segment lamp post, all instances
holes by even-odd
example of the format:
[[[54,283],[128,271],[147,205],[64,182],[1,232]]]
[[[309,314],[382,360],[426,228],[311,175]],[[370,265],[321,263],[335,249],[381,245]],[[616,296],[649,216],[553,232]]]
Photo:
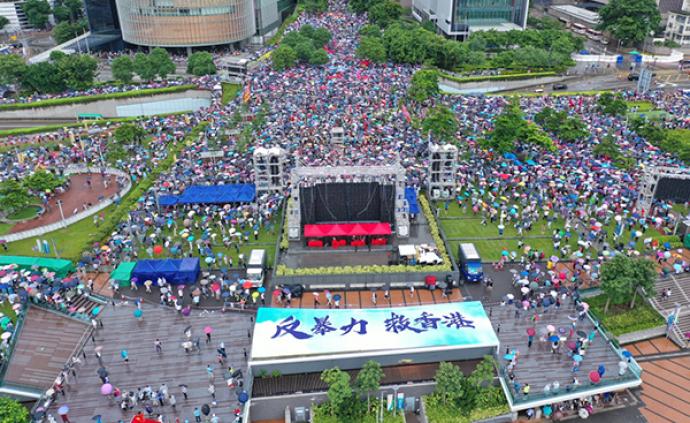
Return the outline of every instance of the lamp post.
[[[63,210],[62,205],[62,200],[58,199],[56,202],[58,206],[60,212],[61,218],[61,220],[63,224],[64,227],[65,223],[65,219]]]

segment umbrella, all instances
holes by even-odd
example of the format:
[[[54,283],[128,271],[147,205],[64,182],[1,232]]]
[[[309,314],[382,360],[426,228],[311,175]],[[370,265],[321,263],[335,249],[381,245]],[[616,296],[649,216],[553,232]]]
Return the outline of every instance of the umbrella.
[[[626,350],[623,350],[622,353],[623,356],[627,358],[629,358],[633,356],[632,353]]]
[[[258,288],[258,292],[261,293],[265,293],[266,289],[262,286]]]
[[[527,329],[527,335],[530,336],[534,336],[536,333],[536,329],[531,327]]]
[[[207,416],[210,412],[210,406],[207,404],[203,404],[201,408],[202,413]]]
[[[62,406],[58,408],[58,414],[62,416],[63,415],[67,415],[69,411],[69,407],[66,405],[62,405]]]
[[[0,339],[5,340],[9,339],[12,335],[12,333],[10,332],[5,332],[0,335]]]
[[[579,417],[583,419],[587,419],[589,416],[589,412],[584,408],[580,408],[578,411],[578,413]]]
[[[97,316],[100,313],[101,309],[100,307],[95,307],[91,312],[93,316]]]
[[[553,332],[555,331],[555,327],[552,325],[547,325],[547,327],[546,327],[548,332]]]
[[[548,338],[548,340],[551,342],[557,342],[561,339],[558,336],[554,335],[553,335]]]
[[[515,357],[514,356],[513,354],[506,354],[505,356],[504,354],[504,359],[507,360],[511,360]]]
[[[213,332],[213,328],[210,326],[206,326],[204,329],[204,333],[207,334],[211,334]]]
[[[339,301],[341,299],[341,295],[337,294],[336,293],[333,297],[334,302],[335,301]]]
[[[186,317],[188,317],[191,313],[191,308],[190,306],[186,306],[181,310],[181,314]]]
[[[592,383],[596,383],[600,382],[601,378],[601,377],[597,371],[596,370],[589,372],[589,378]]]
[[[238,401],[242,404],[246,403],[248,400],[249,399],[248,394],[246,391],[243,391],[239,393],[237,397],[238,397]]]
[[[138,308],[134,310],[133,314],[136,319],[137,317],[137,319],[142,317],[143,313],[140,309],[139,310]]]
[[[105,383],[107,384],[103,384],[100,389],[100,393],[105,396],[106,395],[110,395],[113,391],[113,386],[109,383]]]
[[[246,281],[242,283],[242,287],[245,289],[249,289],[252,288],[253,285],[251,281]]]
[[[580,362],[584,359],[583,358],[581,355],[575,354],[576,355],[572,355],[574,356],[572,357],[575,362]]]
[[[584,338],[588,335],[583,331],[579,330],[575,333],[577,333],[578,337],[583,338]]]
[[[96,346],[94,349],[95,352],[101,352],[103,350],[103,346]]]

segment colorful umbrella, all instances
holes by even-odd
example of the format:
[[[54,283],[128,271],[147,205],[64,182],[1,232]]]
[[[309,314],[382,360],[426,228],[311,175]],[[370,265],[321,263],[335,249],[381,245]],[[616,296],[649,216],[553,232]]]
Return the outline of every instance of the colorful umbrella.
[[[133,314],[135,318],[141,318],[143,314],[142,310],[141,310],[137,308],[137,309],[134,310]]]
[[[207,334],[211,334],[213,332],[213,328],[210,326],[206,326],[204,329],[204,333]]]
[[[103,384],[100,389],[100,393],[105,396],[108,395],[110,395],[113,391],[113,386],[109,383],[105,383],[107,384]]]
[[[596,384],[596,383],[600,382],[601,378],[601,377],[597,371],[596,370],[589,372],[589,378],[591,382]]]
[[[530,328],[527,329],[527,335],[530,336],[535,336],[536,332],[535,328],[530,327]]]

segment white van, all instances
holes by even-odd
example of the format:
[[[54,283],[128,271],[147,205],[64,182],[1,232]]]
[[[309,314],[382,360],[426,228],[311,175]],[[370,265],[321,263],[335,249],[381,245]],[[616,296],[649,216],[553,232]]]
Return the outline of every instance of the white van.
[[[266,265],[266,250],[260,249],[255,250],[251,250],[247,264],[246,279],[252,283],[255,288],[263,285],[264,281]]]

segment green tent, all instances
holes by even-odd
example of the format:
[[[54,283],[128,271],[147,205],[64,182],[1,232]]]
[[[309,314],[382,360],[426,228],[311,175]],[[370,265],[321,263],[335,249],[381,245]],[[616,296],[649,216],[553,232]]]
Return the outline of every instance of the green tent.
[[[131,284],[131,276],[132,272],[136,265],[136,262],[122,262],[110,275],[110,279],[117,281],[120,287],[129,287]]]
[[[0,266],[4,266],[12,264],[16,265],[21,269],[39,269],[46,268],[50,271],[55,273],[57,277],[64,277],[68,274],[75,271],[75,268],[72,262],[68,260],[47,258],[20,256],[0,256]]]

